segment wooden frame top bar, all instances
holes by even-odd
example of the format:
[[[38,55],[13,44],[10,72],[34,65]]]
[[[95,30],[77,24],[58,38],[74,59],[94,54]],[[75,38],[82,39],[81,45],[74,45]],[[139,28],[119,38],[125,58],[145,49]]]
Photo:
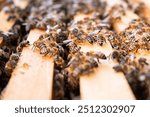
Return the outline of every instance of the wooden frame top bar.
[[[135,99],[135,98],[124,76],[122,73],[116,73],[112,68],[115,64],[113,61],[109,60],[107,61],[101,61],[102,65],[97,69],[96,69],[95,73],[87,76],[82,76],[80,79],[80,87],[81,99]],[[107,57],[112,51],[113,51],[108,41],[107,44],[102,47],[95,45],[87,45],[81,46],[81,51],[87,52],[88,51],[101,51],[105,53]],[[74,22],[84,19],[86,17],[91,17],[91,14],[87,15],[79,13],[75,16],[74,17]]]
[[[17,66],[12,74],[11,78],[6,88],[3,93],[3,98],[1,99],[20,99],[18,100],[27,99],[31,100],[36,99],[51,99],[52,95],[53,69],[54,65],[53,60],[48,57],[43,57],[36,52],[33,52],[32,47],[33,42],[38,39],[38,38],[43,32],[39,30],[32,30],[29,35],[28,39],[26,40],[30,41],[31,46],[27,47],[24,48],[21,55],[20,59],[17,65]]]

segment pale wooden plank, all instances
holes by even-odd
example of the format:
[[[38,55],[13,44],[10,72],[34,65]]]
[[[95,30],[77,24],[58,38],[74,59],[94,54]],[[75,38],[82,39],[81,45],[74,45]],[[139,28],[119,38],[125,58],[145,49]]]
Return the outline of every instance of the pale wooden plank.
[[[51,99],[52,95],[52,91],[53,75],[53,70],[54,66],[53,59],[51,59],[48,57],[43,57],[39,54],[37,52],[33,52],[32,47],[33,42],[37,40],[38,38],[43,32],[39,30],[32,30],[29,35],[28,39],[26,39],[30,41],[31,46],[27,47],[24,48],[21,55],[20,59],[17,65],[17,66],[12,74],[11,78],[4,92],[3,93],[3,98],[1,99],[20,99],[18,100],[27,99],[31,100],[34,99]]]
[[[115,63],[113,61],[109,60],[107,61],[101,61],[102,63],[99,68],[94,72],[96,73],[86,76],[82,76],[80,79],[80,87],[81,99],[135,99],[135,98],[124,76],[122,73],[116,73],[112,68],[112,67]],[[81,46],[81,51],[87,52],[88,51],[101,51],[108,55],[113,51],[109,43],[107,41],[107,44],[105,46],[101,47],[94,45],[95,46],[89,45]],[[81,20],[85,17],[89,17],[92,15],[87,15],[83,14],[83,15],[79,13],[78,15],[74,17],[74,20],[75,22]]]

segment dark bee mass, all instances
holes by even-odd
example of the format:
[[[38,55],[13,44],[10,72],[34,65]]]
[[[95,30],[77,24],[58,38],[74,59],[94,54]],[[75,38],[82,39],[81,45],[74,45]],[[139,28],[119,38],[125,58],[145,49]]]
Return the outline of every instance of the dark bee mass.
[[[99,64],[94,58],[96,58],[98,57],[94,55],[98,54],[93,52],[85,53],[84,53],[80,51],[71,56],[72,57],[68,63],[67,68],[64,70],[67,72],[68,76],[68,80],[69,84],[72,88],[73,89],[78,89],[79,85],[78,87],[79,83],[79,77],[82,75],[89,74],[94,72],[94,68],[96,68],[100,65]],[[88,53],[93,53],[91,54]]]

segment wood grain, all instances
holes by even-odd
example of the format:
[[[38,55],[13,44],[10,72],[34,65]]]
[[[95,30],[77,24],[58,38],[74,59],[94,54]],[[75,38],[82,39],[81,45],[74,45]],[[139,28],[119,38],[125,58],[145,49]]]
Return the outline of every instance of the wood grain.
[[[96,69],[95,73],[87,76],[82,76],[80,79],[80,87],[81,99],[135,99],[135,98],[124,76],[122,73],[116,73],[112,68],[112,67],[115,63],[113,61],[109,60],[107,61],[101,61],[102,65],[97,69]],[[95,45],[89,45],[81,46],[81,51],[87,52],[88,51],[100,51],[104,52],[107,56],[113,51],[108,41],[106,45],[102,47]],[[73,17],[75,22],[81,20],[85,17],[91,17],[91,15],[87,15],[78,13],[77,16]]]
[[[17,65],[17,66],[12,74],[11,78],[4,92],[3,93],[3,98],[1,99],[20,99],[18,100],[26,99],[30,100],[34,99],[51,99],[52,95],[52,91],[53,75],[53,70],[54,66],[53,59],[51,59],[48,57],[43,57],[36,52],[33,52],[32,47],[33,42],[37,40],[38,38],[43,32],[39,30],[32,30],[29,35],[28,39],[30,42],[31,46],[27,47],[24,48],[21,55],[20,59]]]

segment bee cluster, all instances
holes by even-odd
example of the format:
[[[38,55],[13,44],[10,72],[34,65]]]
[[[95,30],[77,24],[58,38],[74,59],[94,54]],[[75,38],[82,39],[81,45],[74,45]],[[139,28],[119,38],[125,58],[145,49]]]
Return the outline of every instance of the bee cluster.
[[[4,3],[3,7],[4,6],[2,9],[3,12],[8,15],[7,21],[16,21],[17,20],[22,21],[26,18],[28,13],[27,10],[23,10],[19,7],[18,7],[14,4],[13,0],[8,0]]]
[[[47,0],[41,1],[42,0],[38,0],[36,1],[31,1],[30,10],[30,14],[28,18],[26,19],[26,23],[24,25],[26,26],[26,30],[29,31],[31,29],[35,28],[45,30],[47,29],[47,25],[55,26],[56,24],[60,23],[65,22],[66,18],[65,17],[66,7],[65,9],[64,3],[59,0],[60,2],[53,0],[55,1],[51,0]]]
[[[96,18],[84,18],[83,20],[77,21],[78,22],[71,24],[73,25],[69,24],[71,25],[69,31],[70,31],[69,35],[70,33],[70,38],[73,39],[74,42],[78,44],[84,44],[88,42],[90,44],[96,44],[100,46],[103,46],[106,42],[107,37],[108,39],[108,34],[110,27],[109,23],[107,22],[101,21],[100,19]]]
[[[0,78],[1,76],[0,83],[0,93],[7,84],[10,78],[12,72],[16,66],[19,59],[19,57],[24,46],[27,46],[29,43],[27,45],[26,41],[25,43],[26,37],[27,32],[26,34],[25,28],[23,25],[24,22],[27,16],[27,11],[23,10],[22,11],[19,7],[15,6],[12,0],[7,0],[9,1],[5,1],[3,5],[2,12],[6,13],[6,15],[8,15],[7,21],[9,22],[10,20],[15,22],[11,29],[7,32],[0,31]]]
[[[147,99],[149,96],[149,89],[150,73],[149,60],[142,58],[138,58],[136,55],[137,52],[148,51],[149,53],[150,47],[150,33],[149,24],[144,21],[143,18],[132,20],[129,25],[125,30],[121,32],[115,32],[113,23],[120,21],[122,16],[126,15],[126,10],[128,9],[134,12],[135,8],[126,0],[120,0],[119,5],[115,5],[108,10],[108,4],[100,0],[68,0],[64,1],[60,0],[35,0],[37,1],[30,0],[29,4],[25,10],[23,10],[15,6],[12,0],[8,0],[8,1],[4,3],[3,11],[9,15],[8,21],[12,20],[16,22],[12,28],[6,33],[0,31],[0,77],[2,77],[0,83],[0,91],[6,86],[11,74],[16,66],[23,48],[30,45],[29,41],[26,40],[28,34],[31,29],[35,29],[45,30],[45,33],[39,36],[39,38],[32,44],[33,51],[37,51],[41,56],[46,56],[54,59],[54,70],[53,95],[53,99],[72,99],[80,94],[79,87],[80,89],[79,81],[81,76],[88,75],[96,72],[96,69],[100,67],[102,63],[101,60],[107,60],[111,58],[117,64],[112,68],[117,72],[122,72],[127,79],[137,99]],[[82,52],[81,49],[81,45],[97,45],[103,47],[108,44],[109,43],[114,51],[108,56],[107,56],[99,50],[95,52],[96,51]],[[81,14],[86,16],[80,20],[76,19],[76,15],[77,16]]]
[[[126,28],[125,31],[122,32],[118,35],[122,38],[119,40],[123,41],[120,43],[122,44],[121,47],[122,45],[121,49],[123,49],[130,53],[130,52],[135,53],[133,52],[138,52],[138,50],[145,50],[149,51],[150,49],[150,28],[149,24],[147,24],[143,21],[139,19],[138,19],[131,21],[132,22],[128,25],[130,26]]]
[[[150,71],[149,64],[147,60],[147,59],[140,57],[142,58],[138,58],[133,54],[127,54],[126,52],[122,51],[114,51],[111,55],[112,60],[117,61],[119,64],[113,67],[113,69],[117,72],[122,72],[126,77],[134,93],[138,100],[139,99],[147,99],[149,95],[149,86],[148,81],[150,78]]]
[[[105,60],[106,59],[106,55],[103,53],[99,51],[98,52],[90,51],[86,53],[79,51],[77,52],[73,55],[72,56],[65,69],[66,74],[67,72],[68,77],[68,81],[71,88],[71,89],[75,90],[73,89],[78,89],[79,85],[79,77],[83,75],[87,75],[94,72],[95,68],[99,68],[98,67],[100,64],[100,60],[103,59]]]

